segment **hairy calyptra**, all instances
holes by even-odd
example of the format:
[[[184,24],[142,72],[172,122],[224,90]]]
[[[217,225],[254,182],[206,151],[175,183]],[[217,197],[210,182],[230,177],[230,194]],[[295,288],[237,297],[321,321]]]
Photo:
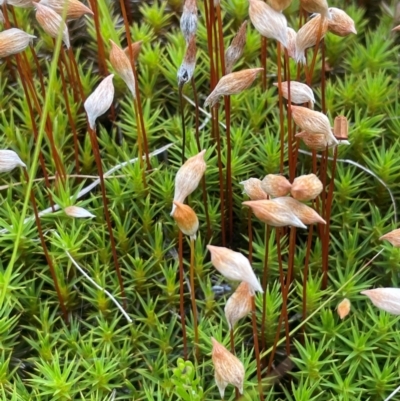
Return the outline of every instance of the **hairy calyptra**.
[[[227,96],[239,93],[251,86],[255,79],[258,73],[264,69],[262,68],[253,68],[231,73],[226,75],[221,78],[214,89],[211,93],[206,99],[204,105],[205,107],[209,105],[212,107],[218,102],[219,98],[223,96]]]
[[[13,169],[17,167],[21,167],[25,168],[26,166],[22,161],[16,152],[15,152],[11,150],[0,150],[0,173],[9,172],[13,170]]]
[[[239,59],[241,57],[246,41],[246,33],[247,21],[244,21],[241,26],[239,30],[233,39],[230,45],[226,50],[225,55],[225,74],[231,73],[234,65]]]
[[[317,134],[311,133],[305,131],[301,131],[300,133],[295,134],[296,139],[297,138],[301,138],[307,147],[313,150],[321,151],[322,150],[326,150],[326,147],[332,146],[328,144],[328,140],[326,139],[325,135],[321,134]]]
[[[87,210],[81,207],[75,206],[69,206],[65,208],[64,207],[64,211],[68,216],[76,218],[92,218],[96,216],[94,215]]]
[[[85,109],[88,117],[89,126],[95,131],[95,125],[97,118],[106,112],[110,108],[113,101],[114,96],[113,73],[104,78],[102,81],[92,93],[86,100],[84,104]]]
[[[291,105],[292,116],[297,126],[303,130],[311,134],[323,134],[325,137],[329,146],[332,146],[329,144],[338,144],[337,140],[333,135],[329,119],[326,115],[322,113],[317,111],[311,110],[305,107]]]
[[[314,94],[312,90],[308,85],[295,81],[290,81],[290,97],[291,103],[302,104],[310,102],[312,107],[315,102]],[[281,85],[282,96],[286,99],[288,99],[288,82],[284,80]],[[279,83],[274,83],[274,87],[275,86],[279,88]]]
[[[276,200],[281,199],[285,199],[283,198],[274,198],[276,199],[269,200],[247,201],[241,203],[244,205],[250,207],[257,218],[263,222],[274,227],[279,227],[290,226],[302,228],[307,228],[305,224],[301,220],[291,209],[288,205],[287,205]]]
[[[292,58],[294,60],[296,60],[296,40],[297,34],[295,30],[289,27],[287,29],[287,39],[288,37],[287,43],[287,47],[288,56]]]
[[[287,8],[291,4],[292,0],[268,0],[268,4],[275,10],[280,12]]]
[[[67,6],[66,15],[66,19],[72,20],[80,18],[86,14],[93,15],[93,11],[78,0],[41,0],[40,3],[53,9],[57,13],[61,16],[63,15],[64,7]]]
[[[172,201],[175,207],[171,215],[174,219],[182,233],[189,236],[192,239],[196,239],[196,235],[199,226],[199,222],[196,214],[193,209],[189,206],[184,204],[177,201]]]
[[[216,340],[212,336],[211,338],[213,347],[212,350],[212,360],[214,365],[215,375],[215,380],[219,390],[222,400],[224,396],[225,389],[229,383],[237,388],[242,395],[243,393],[243,387],[245,372],[244,367],[241,361]]]
[[[25,32],[17,28],[11,28],[0,32],[0,58],[2,58],[17,54],[23,51],[28,47],[32,40],[36,37]]]
[[[338,304],[337,308],[338,314],[340,318],[341,319],[343,320],[350,312],[351,308],[351,304],[349,300],[346,298],[345,298]]]
[[[141,50],[142,44],[143,41],[139,41],[131,43],[130,50],[128,45],[124,50],[124,51],[127,56],[129,60],[130,58],[132,53],[133,62],[135,62],[137,59]]]
[[[320,14],[324,17],[330,18],[328,7],[328,4],[326,0],[300,0],[300,4],[303,9],[310,13],[316,13]]]
[[[342,10],[337,8],[332,7],[328,10],[332,18],[328,20],[328,31],[338,36],[344,37],[353,34],[357,34],[357,30],[356,30],[354,21],[346,12]]]
[[[320,15],[317,15],[301,27],[297,33],[296,38],[296,61],[299,63],[305,64],[306,61],[305,56],[305,50],[316,45],[319,37],[320,41],[325,35],[328,29],[328,20]]]
[[[326,224],[326,222],[315,210],[308,206],[302,203],[297,200],[290,197],[280,197],[273,200],[277,203],[288,208],[303,224],[307,225],[319,223],[320,224]]]
[[[395,229],[384,235],[379,238],[381,240],[386,240],[390,242],[394,247],[400,247],[400,229]]]
[[[239,184],[243,185],[244,189],[244,193],[248,195],[251,200],[255,200],[268,199],[269,197],[267,193],[263,190],[261,184],[262,184],[261,180],[260,180],[256,178],[250,178],[250,179],[240,182]]]
[[[60,31],[62,32],[62,37],[63,41],[67,48],[70,48],[70,43],[68,31],[67,26],[60,15],[55,11],[51,8],[40,3],[34,3],[34,7],[36,8],[36,18],[39,24],[46,33],[53,38],[57,38]]]
[[[368,296],[374,305],[380,309],[392,314],[396,315],[400,315],[400,288],[377,288],[373,289],[361,291],[361,294]]]
[[[237,321],[248,315],[252,309],[252,298],[254,295],[253,291],[250,286],[247,282],[243,281],[237,288],[235,292],[231,295],[226,304],[224,310],[226,318],[228,322],[229,328],[231,330],[233,329]]]
[[[212,245],[207,245],[207,249],[210,251],[212,264],[217,270],[229,280],[240,281],[245,281],[250,285],[253,292],[257,291],[263,294],[263,290],[255,274],[249,261],[242,253],[233,251],[225,247],[214,246]]]
[[[262,0],[249,0],[250,5],[249,10],[249,15],[252,23],[258,32],[265,37],[278,40],[285,47],[287,47],[287,22],[286,18],[282,13],[275,10]]]
[[[303,175],[295,178],[290,191],[293,198],[300,201],[307,201],[315,199],[322,192],[323,188],[323,184],[315,174],[310,174],[306,175]]]
[[[175,187],[174,196],[173,200],[184,204],[185,199],[197,188],[203,176],[206,169],[206,164],[204,158],[206,150],[202,150],[201,152],[194,156],[186,160],[186,161],[179,169],[176,175],[175,180]],[[171,215],[172,215],[176,207],[177,206],[173,205]]]
[[[284,176],[276,174],[269,174],[264,177],[261,183],[261,187],[264,192],[273,197],[277,197],[286,196],[289,192],[291,188],[291,184]]]
[[[134,99],[136,97],[135,86],[135,78],[133,72],[132,66],[130,62],[129,58],[123,50],[114,42],[110,40],[111,45],[110,56],[110,61],[115,71],[122,79],[125,83],[129,89]]]

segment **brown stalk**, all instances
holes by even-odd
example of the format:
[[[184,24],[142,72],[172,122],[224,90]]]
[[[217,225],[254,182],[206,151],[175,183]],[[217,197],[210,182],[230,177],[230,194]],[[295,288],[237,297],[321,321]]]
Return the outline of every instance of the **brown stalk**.
[[[35,119],[32,105],[31,100],[28,89],[26,83],[25,76],[23,72],[19,60],[18,62],[19,55],[16,55],[17,63],[17,69],[20,76],[21,82],[27,102],[30,118],[31,120],[33,133],[35,141],[36,142],[38,135],[38,131]],[[50,190],[50,184],[42,151],[40,151],[39,156],[39,160],[44,178],[46,187],[50,202],[51,206],[54,211],[54,202]]]
[[[183,343],[183,356],[186,361],[188,356],[187,347],[187,342],[186,325],[185,320],[184,297],[184,281],[183,258],[183,234],[179,229],[179,240],[178,238],[179,246],[178,244],[179,252],[179,272],[180,294],[180,314],[182,331]]]
[[[29,193],[34,213],[35,219],[41,243],[45,256],[47,263],[49,267],[50,271],[58,298],[65,322],[68,323],[68,312],[65,305],[60,289],[57,278],[56,272],[44,238],[42,227],[35,198],[34,193],[33,195],[33,188],[30,194]],[[25,179],[28,184],[29,181],[29,175],[26,169],[23,169]]]
[[[282,260],[281,243],[280,245],[281,237],[281,229],[276,227],[276,238],[277,252],[279,267],[279,277],[281,286],[282,300],[282,309],[278,323],[277,330],[275,337],[274,342],[269,361],[268,366],[267,373],[270,373],[279,340],[280,332],[283,320],[285,317],[285,326],[286,324],[288,327],[287,310],[284,309],[284,305],[287,305],[287,302],[285,300],[286,293],[285,288],[285,284],[283,266]],[[288,328],[286,331],[286,325],[285,327],[286,332],[288,333]]]
[[[318,48],[319,48],[322,36],[322,31],[323,27],[324,17],[321,16],[320,23],[317,35],[317,38],[314,50],[313,55],[312,61],[309,70],[308,81],[307,83],[311,86],[314,71],[318,52]]]
[[[283,305],[283,309],[286,310],[286,323],[285,327],[286,333],[286,352],[288,357],[290,354],[290,343],[289,326],[287,308],[289,290],[292,279],[293,272],[294,266],[295,242],[296,236],[296,227],[290,227],[289,251],[288,269],[287,273],[285,291],[285,296],[282,298],[286,305]]]
[[[119,264],[116,248],[115,240],[112,228],[111,220],[109,211],[104,178],[98,141],[97,138],[96,131],[90,127],[88,123],[88,130],[95,159],[100,180],[100,184],[104,208],[104,212],[107,224],[114,263],[117,274],[118,279],[122,297],[124,309],[126,309],[127,305],[123,281]]]
[[[277,69],[278,81],[279,103],[280,125],[280,147],[281,145],[280,154],[280,173],[283,174],[284,164],[284,152],[285,148],[284,143],[284,121],[283,108],[282,85],[282,79],[281,72],[282,68],[281,63],[281,45],[279,41],[277,43]]]
[[[293,146],[292,125],[292,121],[291,106],[290,108],[291,102],[291,95],[290,84],[291,80],[290,73],[290,61],[287,49],[285,47],[284,53],[286,68],[286,79],[288,83],[287,87],[288,89],[288,99],[287,116],[288,124],[287,122],[288,130],[288,148],[289,170],[289,182],[293,182],[295,175],[296,165],[294,162]]]
[[[179,101],[179,106],[181,118],[182,139],[182,143],[181,154],[182,164],[184,164],[185,160],[185,156],[186,138],[186,134],[185,117],[184,112],[183,97],[182,93],[183,85],[179,85],[178,93]]]
[[[27,89],[29,88],[34,105],[38,114],[41,115],[42,111],[30,71],[29,64],[24,64],[22,59],[20,55],[16,53],[15,58],[16,56],[17,67],[20,74],[22,73],[24,77],[25,81],[27,85]],[[54,138],[52,130],[52,124],[49,116],[47,116],[45,130],[49,140],[51,152],[53,157],[56,169],[58,174],[61,179],[66,175],[64,167],[61,162],[57,149],[55,145]],[[26,55],[25,56],[25,60],[27,60]]]
[[[201,147],[200,140],[199,125],[200,127],[199,120],[200,120],[199,113],[199,106],[197,93],[195,81],[193,77],[191,81],[192,83],[193,95],[195,107],[195,135],[198,152],[202,151]],[[207,196],[206,184],[205,175],[202,178],[202,192],[203,202],[205,210],[205,214],[207,227],[207,239],[211,239],[211,224],[210,220],[208,207]]]
[[[209,12],[208,0],[204,0],[204,5],[206,21],[207,35],[207,42],[208,50],[210,61],[210,94],[215,87],[217,83],[217,79],[216,74],[214,60],[213,47],[212,43],[213,37],[213,33],[211,21],[211,16]],[[211,1],[210,4],[212,8],[213,6],[212,2]]]
[[[261,364],[260,358],[259,347],[258,335],[257,326],[256,315],[255,298],[253,295],[252,300],[252,316],[253,334],[254,344],[255,356],[257,365],[257,369],[258,387],[260,400],[263,401],[264,397],[262,385]]]
[[[264,93],[267,89],[267,56],[268,58],[267,51],[267,46],[268,42],[266,37],[262,36],[261,37],[261,64],[263,69],[262,74],[262,86]]]
[[[234,336],[234,331],[232,327],[230,330],[230,344],[231,352],[234,356],[235,355]],[[240,399],[240,395],[237,387],[235,385],[235,399],[238,400]]]
[[[73,74],[75,78],[75,82],[77,82],[81,100],[82,104],[84,104],[85,100],[86,100],[84,92],[82,83],[80,77],[80,75],[78,67],[74,53],[72,49],[72,47],[71,46],[68,50],[68,57],[70,61],[71,65],[72,63]]]
[[[195,352],[195,356],[198,361],[199,357],[199,344],[198,325],[198,321],[196,301],[195,295],[194,274],[195,276],[194,263],[195,250],[194,243],[194,238],[190,237],[190,277],[191,297],[193,317],[194,332]]]
[[[265,230],[265,245],[264,266],[262,284],[263,292],[264,290],[263,297],[263,304],[262,317],[261,330],[262,348],[263,352],[266,348],[265,331],[266,309],[266,292],[268,280],[268,268],[269,250],[270,228],[270,226],[266,225]]]
[[[232,183],[231,160],[232,156],[231,139],[231,104],[229,96],[224,96],[225,116],[227,150],[226,183],[226,197],[228,205],[229,237],[229,241],[232,242],[233,238],[233,204]],[[221,8],[219,2],[216,7],[216,11],[218,27],[219,48],[222,76],[225,72],[225,51],[223,37],[223,33],[221,12]]]
[[[248,210],[248,229],[249,245],[248,258],[250,262],[251,263],[252,263],[253,251],[253,247],[252,242],[253,242],[252,223],[252,211],[250,207]]]
[[[217,33],[215,27],[215,16],[213,0],[204,0],[206,16],[208,48],[210,60],[210,70],[211,76],[210,87],[211,91],[214,89],[218,81],[218,52]],[[226,246],[226,232],[224,215],[225,217],[225,201],[223,187],[223,173],[221,153],[221,143],[218,118],[218,103],[211,109],[212,119],[212,135],[215,139],[217,143],[217,154],[218,160],[219,180],[220,196],[221,224],[222,246]],[[215,52],[215,57],[214,59],[213,44],[213,40],[214,38]]]
[[[225,204],[223,184],[223,172],[221,152],[221,143],[219,131],[218,116],[218,103],[212,108],[212,112],[214,127],[214,131],[216,135],[218,163],[219,178],[220,198],[221,223],[222,246],[226,246],[226,237],[225,218],[224,220],[225,213],[224,204]]]
[[[307,284],[309,268],[309,262],[310,258],[312,241],[313,231],[313,226],[312,224],[309,228],[306,251],[304,268],[303,273],[303,292],[302,315],[302,320],[304,321],[307,317]],[[303,336],[305,332],[305,325],[303,325],[302,328]]]
[[[89,0],[90,6],[93,12],[94,23],[95,27],[96,35],[97,42],[98,56],[99,71],[101,75],[106,76],[107,74],[107,68],[105,55],[105,51],[103,39],[101,34],[100,23],[99,13],[96,0]]]
[[[25,70],[19,54],[15,55],[17,68],[21,81],[26,99],[31,120],[34,137],[36,142],[38,136],[38,132],[32,106],[31,99],[27,85],[30,83],[29,77],[29,73],[27,72]],[[50,204],[53,209],[54,206],[54,202],[51,194],[49,190],[50,186],[50,182],[49,181],[44,159],[42,151],[39,155],[39,161],[41,166],[45,181],[46,188],[49,195]],[[6,28],[11,28],[6,5],[6,1],[3,4],[3,12],[5,20],[5,24]],[[25,74],[25,72],[28,76],[28,80]],[[36,95],[36,92],[33,93]]]
[[[69,122],[73,135],[74,148],[74,152],[75,164],[76,174],[80,174],[79,151],[78,135],[74,119],[72,115],[69,101],[67,87],[66,83],[62,63],[59,57],[58,63],[62,85],[63,94],[65,102],[66,109]],[[65,60],[66,62],[63,48],[61,46],[61,52],[64,63],[66,66]]]
[[[330,222],[331,212],[333,197],[334,183],[337,161],[337,145],[334,149],[334,157],[332,165],[331,180],[329,185],[329,189],[328,196],[326,203],[326,213],[325,217],[326,223],[324,240],[323,245],[323,274],[322,287],[324,290],[327,286],[328,274],[328,266],[329,262],[328,260],[329,256]]]
[[[130,32],[130,24],[124,0],[120,0],[121,11],[122,11],[128,46],[129,57],[131,64],[135,80],[135,92],[136,98],[132,101],[136,102],[137,110],[136,117],[138,133],[138,141],[139,139],[139,124],[140,126],[140,136],[143,144],[146,160],[147,169],[151,168],[146,130],[143,114],[140,93],[138,83],[139,83],[132,50],[132,42]],[[140,122],[140,124],[137,123]]]
[[[322,112],[326,114],[326,100],[325,95],[326,91],[325,62],[325,42],[324,37],[321,41],[321,104]]]
[[[11,27],[8,16],[7,7],[7,3],[5,0],[2,4],[2,8],[4,17],[4,24],[6,29],[12,28]],[[6,57],[7,71],[10,71],[14,79],[16,78],[15,75],[15,71],[11,62],[11,58],[10,57]]]

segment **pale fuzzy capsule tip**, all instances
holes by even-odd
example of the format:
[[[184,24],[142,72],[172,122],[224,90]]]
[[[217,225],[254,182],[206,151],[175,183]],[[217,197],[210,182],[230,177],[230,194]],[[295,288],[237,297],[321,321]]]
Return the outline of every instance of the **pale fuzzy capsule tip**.
[[[326,224],[326,222],[314,209],[291,197],[281,197],[273,199],[273,201],[282,205],[285,205],[302,223],[306,225],[315,224]]]
[[[292,0],[268,0],[268,4],[276,11],[280,12],[287,8],[291,4]]]
[[[321,40],[325,35],[328,29],[328,20],[325,18],[323,18],[318,14],[301,27],[297,33],[296,38],[296,61],[299,63],[305,64],[306,61],[305,56],[305,50],[316,45],[318,40]]]
[[[247,282],[242,282],[237,288],[235,292],[231,295],[226,304],[224,310],[225,314],[230,330],[232,330],[235,325],[238,321],[246,316],[251,312],[252,308],[252,298],[254,294],[250,286]]]
[[[357,30],[356,30],[354,21],[346,12],[342,10],[337,8],[331,7],[329,10],[331,17],[328,21],[328,30],[335,35],[343,37],[352,34],[357,34]]]
[[[371,300],[374,305],[380,309],[392,314],[396,315],[400,315],[400,288],[377,288],[375,289],[365,290],[360,293],[367,296]]]
[[[124,51],[114,42],[110,39],[111,46],[110,57],[110,61],[116,73],[120,76],[127,86],[132,95],[134,99],[136,95],[135,88],[135,79],[130,61],[128,57]]]
[[[338,304],[337,309],[337,311],[340,318],[341,319],[343,320],[350,312],[351,308],[351,302],[346,298],[345,298]]]
[[[245,374],[245,370],[241,361],[216,340],[212,336],[212,359],[214,366],[216,383],[219,389],[221,397],[223,400],[225,389],[228,384],[232,384],[238,389],[241,394],[243,394],[243,386]]]
[[[186,197],[190,195],[198,186],[203,176],[206,169],[206,164],[204,158],[206,150],[202,150],[201,152],[194,156],[186,160],[186,161],[179,169],[175,177],[175,183],[174,200],[184,204]],[[173,205],[171,214],[171,216],[177,206]]]
[[[285,204],[280,202],[276,202],[277,199],[285,199],[283,198],[277,198],[270,200],[248,201],[242,202],[243,205],[250,207],[257,218],[263,222],[274,227],[281,227],[290,226],[302,228],[306,229],[306,226],[297,215],[293,212],[289,206]]]
[[[128,45],[124,50],[125,54],[127,55],[128,59],[130,59],[132,54],[132,57],[134,62],[136,61],[138,57],[142,47],[143,41],[139,41],[131,43],[130,49]]]
[[[306,175],[303,175],[295,178],[290,191],[293,198],[299,201],[307,201],[312,200],[319,196],[323,189],[323,184],[315,174],[310,174]]]
[[[63,15],[65,5],[67,1],[66,18],[70,20],[77,19],[81,17],[86,14],[90,15],[94,15],[92,10],[86,6],[78,0],[41,0],[41,4],[43,4],[51,8],[60,15]]]
[[[90,126],[94,131],[95,128],[95,123],[98,117],[105,113],[110,107],[113,101],[114,95],[114,88],[112,80],[115,75],[111,74],[104,78],[101,82],[88,98],[86,100],[84,104],[85,109],[88,117],[88,121]]]
[[[57,38],[60,31],[62,31],[62,39],[67,48],[70,48],[70,43],[67,25],[63,20],[61,16],[51,8],[40,3],[34,3],[34,7],[36,8],[36,19],[45,32],[53,38]]]
[[[21,167],[25,168],[26,166],[22,161],[16,152],[15,152],[11,150],[0,150],[0,173],[13,171],[12,170],[17,167]]]
[[[244,21],[241,26],[225,53],[225,74],[231,73],[233,68],[234,64],[238,61],[242,54],[246,43],[246,33],[247,21]]]
[[[198,230],[199,226],[199,222],[196,214],[193,209],[189,206],[179,202],[173,201],[175,207],[171,215],[174,219],[182,233],[186,235],[190,236],[191,239],[196,239],[196,234]]]
[[[268,194],[273,197],[277,197],[286,196],[289,192],[291,188],[291,184],[284,176],[276,174],[267,174],[261,182],[261,189]]]
[[[28,47],[32,40],[36,37],[25,32],[17,28],[11,28],[0,32],[0,58],[8,57],[14,54],[17,54],[23,51]]]
[[[303,130],[310,133],[317,134],[322,134],[328,137],[333,134],[332,133],[330,122],[327,116],[323,113],[300,106],[291,105],[292,116],[297,126]]]
[[[389,242],[395,247],[400,247],[400,229],[395,229],[384,235],[379,238],[381,241],[384,240],[388,241]]]
[[[28,8],[33,6],[33,1],[31,0],[6,0],[6,4],[9,5],[11,5],[15,7],[24,8]],[[4,2],[2,1],[0,4],[1,4]]]
[[[250,5],[249,12],[250,20],[258,32],[265,37],[278,40],[285,47],[287,47],[287,22],[286,18],[282,13],[275,10],[266,3],[260,0],[249,0]]]
[[[76,218],[92,218],[96,216],[94,215],[87,210],[81,207],[77,206],[69,206],[65,208],[64,207],[64,211],[68,216]]]
[[[262,184],[261,180],[260,180],[256,178],[250,178],[250,179],[240,182],[239,184],[243,185],[243,189],[244,189],[243,193],[247,194],[251,200],[255,200],[268,199],[269,197],[267,193],[263,190],[261,184]]]
[[[288,100],[289,98],[289,88],[290,90],[290,99],[291,103],[302,104],[310,102],[312,107],[315,102],[315,98],[312,89],[308,85],[295,81],[290,81],[290,83],[285,81],[281,83],[281,92],[283,97]],[[279,89],[279,83],[274,83],[274,85]]]
[[[220,97],[224,96],[228,96],[240,93],[251,86],[259,72],[263,70],[263,68],[253,68],[231,73],[226,75],[221,78],[214,89],[211,93],[206,99],[204,106],[205,108],[209,105],[212,107],[217,103]]]
[[[289,27],[287,29],[287,34],[288,40],[287,49],[289,57],[290,57],[294,60],[296,60],[296,40],[297,34],[295,30]]]
[[[317,13],[322,15],[323,17],[330,18],[330,14],[329,12],[327,0],[300,0],[300,4],[303,9],[310,13]]]
[[[212,264],[217,270],[229,280],[238,281],[243,281],[248,282],[254,292],[258,291],[263,294],[263,290],[257,278],[249,261],[242,253],[233,251],[225,247],[214,246],[212,245],[207,245],[207,249],[210,251]]]

